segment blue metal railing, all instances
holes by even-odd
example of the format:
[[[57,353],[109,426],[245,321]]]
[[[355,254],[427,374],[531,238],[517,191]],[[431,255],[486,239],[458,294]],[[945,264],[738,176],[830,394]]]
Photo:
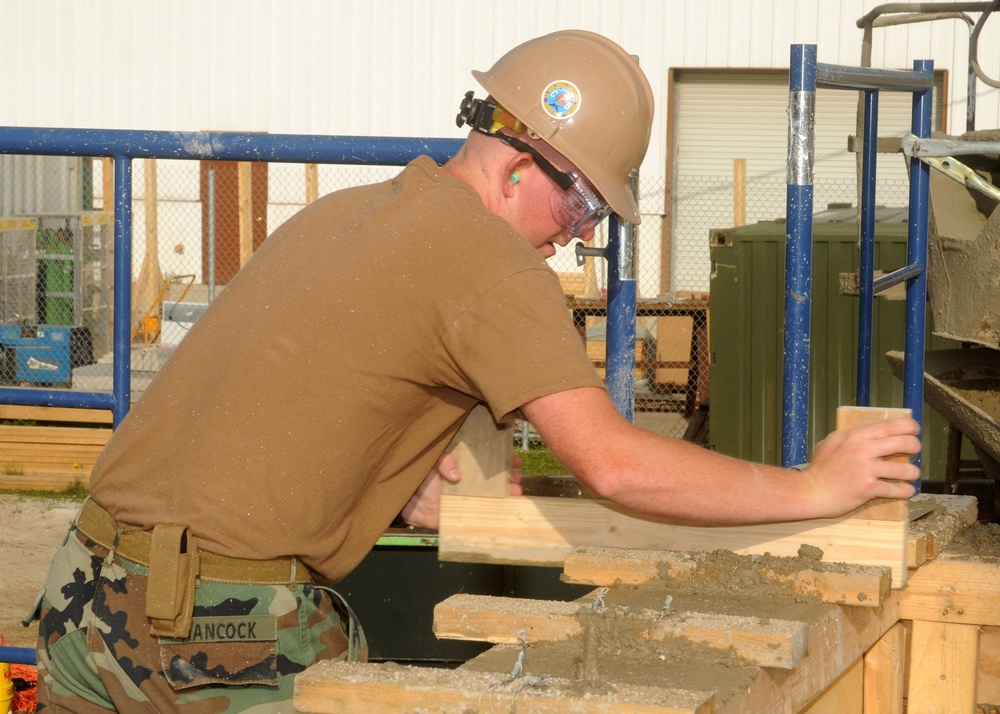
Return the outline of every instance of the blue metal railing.
[[[91,157],[108,156],[113,158],[115,170],[113,373],[111,393],[13,387],[0,387],[0,403],[34,406],[55,406],[112,410],[114,427],[123,419],[130,406],[132,230],[132,159],[144,158],[340,164],[347,165],[403,165],[423,153],[442,164],[458,150],[462,140],[423,138],[360,137],[232,133],[141,131],[0,127],[0,153]]]
[[[807,461],[812,219],[812,189],[814,165],[814,129],[815,91],[817,87],[864,91],[864,137],[862,157],[859,276],[858,405],[868,405],[870,394],[873,295],[906,281],[906,310],[903,403],[922,424],[928,225],[929,166],[919,161],[911,161],[907,254],[907,265],[874,280],[875,189],[878,100],[879,91],[907,91],[913,94],[911,132],[922,139],[930,135],[933,79],[933,61],[915,60],[912,72],[816,63],[816,45],[795,45],[791,46],[789,116],[785,314],[785,348],[783,370],[782,464],[789,467]],[[914,462],[920,466],[920,454]]]

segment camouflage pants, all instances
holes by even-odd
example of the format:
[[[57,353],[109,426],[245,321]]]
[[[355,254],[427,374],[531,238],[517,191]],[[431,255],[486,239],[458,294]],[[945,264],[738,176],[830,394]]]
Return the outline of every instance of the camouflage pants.
[[[202,580],[196,589],[193,624],[188,639],[152,637],[145,612],[147,567],[117,556],[89,540],[73,527],[55,556],[41,597],[38,649],[38,712],[135,712],[178,711],[193,714],[205,712],[292,712],[293,676],[319,659],[365,660],[368,651],[359,624],[345,602],[331,590],[310,584],[237,584]]]

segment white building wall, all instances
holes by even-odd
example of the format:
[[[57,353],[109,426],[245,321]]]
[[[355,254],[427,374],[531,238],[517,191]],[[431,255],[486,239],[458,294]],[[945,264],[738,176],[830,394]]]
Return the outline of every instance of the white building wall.
[[[290,133],[461,137],[451,121],[463,92],[476,86],[468,70],[489,67],[504,51],[527,38],[562,28],[577,27],[604,33],[640,57],[659,105],[646,171],[662,171],[664,158],[666,80],[668,67],[786,67],[791,43],[817,43],[819,62],[859,64],[862,34],[856,20],[880,3],[870,0],[511,0],[501,3],[476,0],[91,0],[0,0],[4,40],[0,45],[0,81],[5,99],[0,104],[0,125],[183,130],[238,130]],[[929,58],[952,71],[949,99],[952,131],[964,129],[965,71],[968,26],[956,21],[876,29],[872,65],[908,69],[914,59]],[[1000,76],[1000,20],[989,23],[980,43],[982,67]],[[1000,126],[998,90],[983,88],[977,110],[979,127]]]
[[[859,65],[862,35],[856,20],[880,4],[877,0],[505,0],[169,0],[0,0],[0,88],[0,125],[124,129],[242,131],[315,134],[462,137],[453,120],[464,91],[478,88],[469,70],[486,69],[511,46],[539,34],[572,27],[601,32],[639,56],[658,102],[650,147],[642,172],[644,179],[666,181],[669,68],[787,68],[791,43],[817,43],[819,62]],[[964,130],[968,25],[953,20],[875,29],[872,62],[875,67],[911,68],[913,60],[928,58],[949,71],[946,129],[956,134]],[[1000,15],[988,24],[980,41],[980,64],[1000,78]],[[980,84],[977,114],[978,128],[1000,127],[999,91]],[[164,236],[159,248],[164,255],[197,270],[200,247],[192,244],[182,253],[172,251],[191,236]],[[171,212],[191,212],[198,188],[194,184],[175,205],[161,205],[160,232],[170,232]],[[662,191],[644,193],[643,210],[653,223],[664,210]],[[268,225],[272,231],[291,208],[270,206]],[[643,246],[643,259],[658,266],[658,243]],[[572,254],[553,261],[558,270],[575,270]],[[321,193],[336,187],[329,173],[322,173]],[[655,291],[660,279],[653,275],[642,292]],[[137,241],[134,264],[141,265],[142,245]],[[136,182],[136,199],[142,199],[142,184]],[[162,172],[185,172],[163,164]],[[160,191],[174,189],[161,178]],[[280,182],[271,180],[272,191],[280,192]],[[141,236],[141,213],[134,229]]]

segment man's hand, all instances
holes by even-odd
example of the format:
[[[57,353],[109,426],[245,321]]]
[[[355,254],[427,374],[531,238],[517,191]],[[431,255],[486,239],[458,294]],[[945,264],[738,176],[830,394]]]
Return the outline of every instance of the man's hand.
[[[439,458],[434,467],[402,510],[401,515],[408,524],[416,527],[436,529],[439,525],[440,513],[440,499],[444,480],[455,484],[461,477],[456,462],[451,453],[445,453]],[[515,496],[522,494],[520,469],[522,461],[516,453],[513,457],[509,495]]]
[[[908,498],[916,493],[912,482],[920,478],[920,469],[911,463],[887,458],[901,454],[908,456],[920,452],[919,424],[914,419],[893,419],[854,428],[832,432],[817,445],[812,461],[803,476],[813,482],[818,507],[835,516],[856,508],[872,498]]]

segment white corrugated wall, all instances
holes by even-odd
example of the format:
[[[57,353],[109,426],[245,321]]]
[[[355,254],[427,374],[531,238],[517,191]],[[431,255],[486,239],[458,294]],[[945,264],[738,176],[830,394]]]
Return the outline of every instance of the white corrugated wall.
[[[817,43],[819,62],[855,65],[860,63],[862,34],[856,20],[881,3],[871,0],[419,0],[49,0],[0,0],[0,88],[0,125],[325,134],[462,137],[452,121],[463,93],[477,87],[469,69],[486,69],[510,47],[533,36],[570,26],[602,32],[639,56],[654,89],[657,107],[650,148],[643,170],[644,180],[667,180],[667,83],[670,68],[787,68],[791,43]],[[914,59],[930,58],[949,72],[946,131],[964,130],[968,26],[958,20],[875,29],[872,62],[875,67],[910,68]],[[980,62],[987,72],[1000,77],[1000,19],[989,23],[980,42]],[[1000,127],[999,90],[981,86],[976,117],[980,128]],[[653,223],[663,211],[663,194],[654,189],[644,193],[643,209]],[[784,162],[784,146],[774,147],[776,163]],[[659,279],[651,278],[642,292],[655,291]],[[658,245],[650,245],[650,261],[657,262]],[[748,143],[750,139],[726,136],[719,140]]]
[[[508,0],[500,3],[481,0],[93,0],[0,0],[0,84],[3,88],[0,116],[1,125],[198,130],[243,130],[288,133],[461,137],[451,121],[463,92],[475,86],[468,70],[487,67],[512,45],[536,35],[570,26],[602,32],[640,56],[660,105],[646,171],[663,171],[666,82],[668,67],[786,67],[791,43],[817,43],[820,62],[859,64],[862,34],[855,21],[880,3],[868,0]],[[876,29],[872,65],[907,69],[914,59],[930,58],[952,71],[949,92],[950,130],[964,129],[965,63],[968,29],[962,22],[953,21]],[[982,66],[1000,76],[1000,20],[988,24],[980,45]],[[982,91],[977,109],[980,127],[1000,126],[997,89]]]

